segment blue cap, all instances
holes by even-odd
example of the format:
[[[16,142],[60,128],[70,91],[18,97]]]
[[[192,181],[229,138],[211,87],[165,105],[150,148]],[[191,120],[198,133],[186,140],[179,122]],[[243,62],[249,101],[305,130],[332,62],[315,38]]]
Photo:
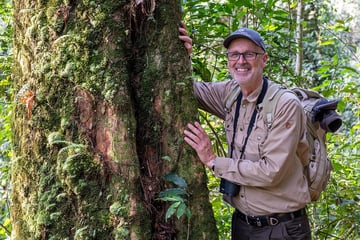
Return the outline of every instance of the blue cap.
[[[224,40],[223,44],[225,48],[228,48],[231,42],[232,41],[237,38],[247,38],[263,49],[265,52],[265,44],[259,33],[253,30],[246,28],[240,28],[232,33]]]

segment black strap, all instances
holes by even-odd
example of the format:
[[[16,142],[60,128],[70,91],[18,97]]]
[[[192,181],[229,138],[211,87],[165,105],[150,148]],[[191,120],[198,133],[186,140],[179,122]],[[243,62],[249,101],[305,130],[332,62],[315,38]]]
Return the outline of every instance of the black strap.
[[[234,122],[233,129],[233,133],[231,145],[230,158],[234,157],[233,156],[234,143],[236,132],[237,125],[239,114],[240,107],[242,98],[242,92],[240,92],[239,97],[238,95],[237,102],[235,112]]]
[[[255,122],[258,111],[257,106],[262,103],[268,87],[268,81],[266,77],[264,77],[263,80],[263,84],[261,92],[257,100],[256,105],[256,106],[253,113],[247,130],[247,135],[243,146],[241,151],[240,160],[243,156],[247,143]],[[242,98],[242,94],[240,91],[239,97],[238,95],[235,113],[234,124],[233,131],[233,135],[231,145],[230,158],[232,158],[234,146],[234,142],[236,133],[237,124],[239,116],[240,107]]]

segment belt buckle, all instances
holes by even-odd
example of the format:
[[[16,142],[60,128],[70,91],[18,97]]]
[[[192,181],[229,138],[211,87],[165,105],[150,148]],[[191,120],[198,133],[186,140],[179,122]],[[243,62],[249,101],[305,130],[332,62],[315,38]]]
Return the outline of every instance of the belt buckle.
[[[269,219],[269,224],[273,226],[277,225],[279,222],[279,220],[277,218],[271,217]]]

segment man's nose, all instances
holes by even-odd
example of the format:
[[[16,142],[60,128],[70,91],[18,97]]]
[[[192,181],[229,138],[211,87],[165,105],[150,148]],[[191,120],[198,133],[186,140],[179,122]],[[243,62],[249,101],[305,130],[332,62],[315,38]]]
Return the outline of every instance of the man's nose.
[[[247,61],[244,54],[240,54],[238,60],[236,61],[242,63],[243,62],[247,62]]]

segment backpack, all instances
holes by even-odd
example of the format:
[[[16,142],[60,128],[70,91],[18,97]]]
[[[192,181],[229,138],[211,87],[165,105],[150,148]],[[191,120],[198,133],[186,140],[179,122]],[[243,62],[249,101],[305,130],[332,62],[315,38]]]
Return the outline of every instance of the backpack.
[[[337,107],[338,100],[329,101],[316,92],[300,88],[294,88],[290,90],[283,86],[278,84],[273,84],[268,88],[262,104],[262,111],[264,122],[270,132],[275,114],[278,101],[284,93],[289,92],[296,95],[300,101],[306,116],[306,136],[309,146],[309,160],[308,164],[304,166],[304,173],[308,181],[310,197],[312,201],[316,201],[319,197],[321,192],[325,190],[330,178],[330,174],[333,168],[331,162],[327,156],[326,145],[326,132],[334,132],[341,126],[342,121],[339,115],[337,115],[335,111]],[[225,109],[229,110],[240,92],[240,87],[237,87],[232,90],[225,99]]]

